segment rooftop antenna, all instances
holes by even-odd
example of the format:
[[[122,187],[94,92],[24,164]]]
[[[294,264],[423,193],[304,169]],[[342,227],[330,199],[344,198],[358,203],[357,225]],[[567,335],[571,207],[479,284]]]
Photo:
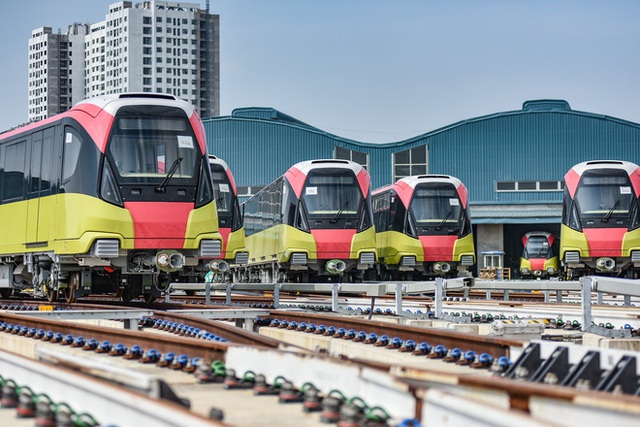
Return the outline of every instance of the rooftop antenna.
[[[210,7],[209,9],[210,5],[210,0],[206,0],[206,10],[208,14],[210,9]]]

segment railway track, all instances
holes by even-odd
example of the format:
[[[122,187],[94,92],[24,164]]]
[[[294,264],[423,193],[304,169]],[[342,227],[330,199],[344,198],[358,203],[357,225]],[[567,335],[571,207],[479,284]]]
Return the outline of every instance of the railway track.
[[[299,396],[306,382],[313,382],[322,387],[320,395],[326,397],[330,391],[312,367],[318,362],[328,378],[349,391],[350,383],[362,381],[362,371],[401,385],[392,387],[398,400],[390,399],[386,409],[395,416],[423,418],[428,407],[431,415],[437,412],[439,403],[462,395],[471,405],[486,398],[487,393],[493,396],[486,413],[507,413],[503,420],[514,419],[535,424],[545,418],[544,426],[557,420],[544,417],[544,406],[559,405],[563,411],[576,412],[595,402],[606,403],[607,409],[623,426],[629,418],[638,417],[639,397],[627,394],[618,399],[607,392],[519,380],[490,374],[488,365],[478,371],[463,365],[465,352],[471,351],[477,356],[487,353],[495,361],[505,356],[513,366],[527,351],[527,341],[472,335],[453,331],[396,323],[401,320],[395,316],[388,316],[383,320],[306,311],[295,308],[291,310],[268,310],[268,314],[255,320],[255,328],[261,335],[230,324],[174,311],[191,309],[224,310],[230,308],[219,304],[206,306],[196,299],[185,302],[158,303],[150,305],[135,302],[115,305],[113,301],[92,301],[71,306],[37,302],[6,301],[16,306],[34,307],[44,305],[60,310],[133,309],[149,309],[153,314],[139,320],[140,331],[104,328],[67,321],[55,321],[31,318],[28,314],[0,313],[0,323],[21,326],[15,331],[0,333],[0,339],[8,334],[14,339],[38,341],[28,337],[34,330],[55,331],[54,335],[92,338],[99,343],[121,344],[129,349],[137,345],[147,350],[153,348],[161,354],[188,355],[211,363],[223,360],[227,369],[233,369],[239,381],[246,385],[231,393],[224,393],[224,382],[200,386],[176,383],[175,387],[181,394],[195,400],[214,395],[222,401],[233,394],[247,396],[245,390],[255,385],[255,375],[264,375],[269,387],[280,386],[278,377],[285,373]],[[442,346],[447,352],[431,364],[424,364],[427,354],[416,352],[422,342],[429,342],[432,348]],[[330,341],[346,347],[338,358],[317,352],[319,340]],[[306,351],[288,341],[294,334],[316,342]],[[208,331],[231,342],[211,342],[197,337],[195,330]],[[328,373],[342,369],[340,363],[348,363],[354,377],[336,378]],[[373,353],[390,355],[389,349],[396,350],[397,358],[407,358],[403,363],[388,362]],[[269,303],[268,297],[256,301],[242,297],[242,307]],[[455,349],[464,349],[452,365],[442,361]],[[383,335],[390,339],[386,347],[376,346],[373,339],[380,340]],[[342,329],[346,333],[353,330],[357,336],[349,340],[338,332]],[[64,364],[65,357],[58,354],[55,358],[59,364]],[[391,349],[392,341],[397,338],[402,343]],[[55,339],[67,351],[72,346]],[[208,416],[205,409],[194,410],[202,416]],[[546,355],[535,363],[542,364],[550,357]],[[417,346],[406,351],[408,342],[412,342]],[[376,396],[368,396],[371,404],[375,404]],[[314,324],[315,331],[302,330]],[[227,402],[227,408],[234,407],[234,402]],[[434,389],[443,394],[436,398]],[[149,334],[150,330],[167,332]],[[79,367],[69,360],[68,366]],[[368,339],[372,345],[361,344]],[[408,404],[406,396],[412,396]],[[55,340],[47,339],[49,345]],[[246,377],[248,371],[254,376]]]

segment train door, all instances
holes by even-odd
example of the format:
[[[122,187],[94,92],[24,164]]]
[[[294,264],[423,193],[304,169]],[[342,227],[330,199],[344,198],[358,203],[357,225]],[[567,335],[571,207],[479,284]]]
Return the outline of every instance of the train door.
[[[21,139],[3,144],[2,151],[2,188],[3,220],[0,224],[0,250],[4,253],[17,253],[23,251],[26,234],[25,228],[27,219],[27,204],[23,202],[24,198],[25,156],[25,152],[27,145],[27,139]]]
[[[379,194],[373,195],[372,200],[372,204],[374,219],[374,223],[376,234],[376,244],[378,252],[378,256],[381,261],[385,259],[388,255],[389,247],[389,233],[387,232],[389,229],[389,220],[391,200],[391,193],[387,191]]]
[[[31,138],[28,182],[27,193],[28,205],[27,228],[27,235],[26,242],[28,247],[43,247],[50,244],[49,239],[55,218],[55,200],[51,197],[54,174],[54,127],[33,133]]]

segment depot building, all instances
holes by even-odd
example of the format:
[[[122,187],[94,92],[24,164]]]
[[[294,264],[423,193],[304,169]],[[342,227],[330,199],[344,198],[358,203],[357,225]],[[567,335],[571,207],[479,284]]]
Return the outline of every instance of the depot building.
[[[389,184],[405,176],[427,174],[446,174],[459,178],[468,188],[477,259],[475,275],[483,267],[507,267],[517,272],[521,252],[523,235],[532,231],[545,231],[560,236],[564,174],[575,164],[589,160],[625,160],[640,164],[640,124],[600,114],[572,110],[568,102],[563,100],[533,100],[524,102],[520,110],[493,113],[461,121],[406,140],[384,144],[359,142],[328,133],[272,108],[236,108],[231,115],[203,119],[209,152],[225,160],[232,170],[241,197],[247,198],[281,175],[291,166],[300,161],[324,158],[348,159],[361,164],[370,172],[373,189]]]

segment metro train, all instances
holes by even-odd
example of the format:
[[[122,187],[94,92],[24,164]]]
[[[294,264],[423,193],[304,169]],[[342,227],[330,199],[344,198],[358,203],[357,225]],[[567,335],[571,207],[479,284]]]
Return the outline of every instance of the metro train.
[[[469,274],[467,268],[475,264],[475,251],[472,228],[468,208],[468,192],[466,186],[457,178],[446,175],[422,175],[402,178],[392,185],[373,190],[372,197],[379,263],[379,277],[388,280],[416,280],[437,276],[452,277]]]
[[[558,244],[557,239],[552,233],[541,231],[534,231],[525,234],[522,238],[523,250],[520,260],[519,270],[523,279],[556,277],[559,273],[559,262],[557,254],[557,248]]]
[[[231,273],[235,271],[240,271],[248,264],[248,253],[245,246],[245,237],[243,223],[243,219],[238,200],[236,184],[231,170],[225,161],[211,154],[208,156],[213,185],[219,224],[219,231],[222,237],[221,260],[210,262],[211,271],[208,275],[207,280],[218,282],[233,280]]]
[[[638,278],[640,274],[640,166],[627,161],[597,160],[579,163],[571,168],[564,177],[565,184],[560,245],[560,256],[568,278],[592,274],[608,275],[631,278]]]
[[[251,282],[304,282],[359,281],[368,278],[372,274],[376,258],[375,234],[371,204],[370,175],[360,164],[345,160],[327,159],[306,161],[295,164],[284,174],[243,203],[244,222],[249,261],[245,279]]]
[[[0,135],[0,255],[0,294],[5,298],[15,290],[33,289],[36,295],[46,295],[51,302],[63,297],[69,302],[87,293],[113,293],[126,300],[142,295],[148,302],[154,300],[169,283],[184,276],[205,276],[211,261],[220,257],[222,246],[202,122],[192,106],[170,95],[142,93],[101,96],[83,101],[64,113]]]

